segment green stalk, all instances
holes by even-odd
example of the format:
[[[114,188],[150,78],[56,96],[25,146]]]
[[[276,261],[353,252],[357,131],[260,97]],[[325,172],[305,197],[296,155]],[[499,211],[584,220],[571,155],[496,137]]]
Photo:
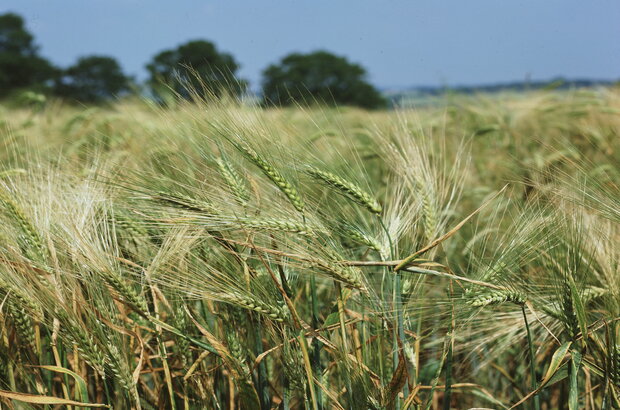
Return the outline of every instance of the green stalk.
[[[146,315],[146,319],[152,323],[174,334],[187,340],[196,346],[204,349],[214,354],[219,356],[219,352],[214,348],[208,344],[193,338],[185,334],[179,330],[172,326],[150,315]]]
[[[535,367],[535,356],[533,344],[530,329],[525,310],[525,305],[521,306],[526,329],[528,345],[529,354],[530,358],[530,364],[531,390],[534,391],[537,389],[537,383]],[[534,406],[535,410],[540,410],[540,399],[537,393],[534,397]]]
[[[53,387],[53,377],[51,372],[43,372],[42,376],[44,383],[47,387],[48,391],[52,391]],[[53,360],[53,356],[51,352],[47,349],[43,349],[40,363],[49,363]],[[47,334],[50,334],[46,327],[44,329]],[[49,336],[46,335],[46,339],[49,340]]]
[[[384,365],[382,348],[383,344],[383,319],[381,325],[377,334],[377,350],[378,354],[377,355],[379,363],[379,375],[382,385],[386,384],[385,383],[385,372]]]
[[[264,361],[260,361],[258,368],[258,390],[261,407],[263,409],[269,409],[271,404],[268,388],[268,379],[267,372]],[[256,357],[263,353],[262,339],[261,322],[260,318],[257,316],[254,328],[255,328],[255,351]]]
[[[311,275],[310,280],[310,286],[312,310],[312,325],[313,329],[318,329],[319,323],[319,314],[318,301],[316,289],[316,280],[314,275]],[[322,372],[320,357],[322,343],[317,338],[313,338],[312,345],[312,370],[316,378],[320,379]],[[322,409],[322,405],[321,388],[316,388],[317,400],[317,405],[320,410]]]
[[[320,380],[323,373],[321,363],[320,355],[322,347],[322,343],[317,338],[313,338],[312,343],[311,369],[317,380]],[[310,290],[312,314],[311,323],[314,330],[318,329],[319,325],[319,309],[316,285],[316,279],[314,275],[311,275],[310,280]],[[316,397],[316,405],[318,410],[322,410],[322,393],[321,388],[317,385],[315,389]],[[302,211],[302,220],[304,225],[307,223],[306,218],[304,213]]]
[[[443,410],[450,410],[452,387],[452,374],[453,354],[454,340],[455,322],[453,295],[453,285],[451,279],[450,284],[450,298],[452,302],[451,316],[450,325],[450,340],[447,353],[445,375],[445,386],[444,395]]]
[[[421,334],[422,326],[422,313],[420,313],[417,320],[416,333],[417,337],[414,345],[415,359],[414,364],[415,362],[415,368],[413,374],[413,383],[414,389],[418,384],[420,356],[420,352],[421,344],[419,335]],[[419,409],[421,405],[416,404],[414,408]]]
[[[445,386],[443,406],[443,410],[450,410],[452,388],[451,386],[452,380],[451,376],[452,376],[453,347],[453,340],[455,339],[451,338],[449,346],[446,360],[445,375]]]
[[[394,351],[393,356],[394,364],[394,368],[397,368],[398,356],[398,338],[403,344],[405,343],[404,322],[402,300],[402,290],[401,275],[400,271],[395,271],[394,274],[393,297],[397,315],[397,328],[394,334],[394,340],[393,347]],[[391,236],[381,217],[378,217],[381,226],[387,236],[390,248],[390,256],[393,261],[395,258],[395,252]],[[408,382],[407,381],[403,387],[404,400],[406,400],[409,394]],[[397,400],[397,407],[399,404]]]
[[[106,379],[101,379],[101,381],[104,387],[104,391],[106,399],[106,403],[111,405],[112,403],[113,405],[111,398]]]
[[[289,399],[290,401],[290,383],[288,378],[285,373],[286,372],[282,372],[282,379],[283,387],[282,398],[282,402],[281,404],[282,410],[290,410]],[[286,339],[286,332],[284,332],[284,336]]]
[[[342,288],[339,282],[335,282],[335,287],[338,294],[338,299],[337,301],[339,317],[340,326],[342,341],[342,347],[346,355],[348,352],[348,346],[346,330],[345,324],[344,299]],[[347,394],[349,398],[349,407],[351,407],[353,403],[352,386],[350,376],[348,369],[345,369],[344,373],[346,388],[347,386]]]
[[[306,371],[306,375],[308,382],[308,387],[310,392],[311,404],[313,410],[318,410],[318,406],[317,402],[316,393],[314,386],[313,379],[314,377],[312,372],[306,339],[303,329],[298,336],[299,344],[301,349],[304,362],[304,367]],[[305,408],[310,408],[309,404],[306,399]]]
[[[395,272],[395,290],[396,296],[395,301],[397,313],[397,325],[398,337],[403,345],[405,342],[404,323],[402,301],[402,291],[401,276],[400,272]],[[404,399],[407,399],[409,393],[408,384],[406,382],[403,388]]]
[[[431,387],[425,406],[425,410],[430,410],[431,406],[433,402],[433,397],[442,371],[444,367],[444,365],[448,352],[451,335],[446,334],[444,341],[439,364],[431,383]]]
[[[285,376],[284,379],[283,393],[282,400],[282,409],[285,410],[290,410],[289,399],[290,393],[289,389],[289,385],[288,378],[287,380]]]
[[[69,381],[68,375],[64,372],[63,377],[64,383],[62,387],[67,399],[71,399],[71,397],[68,392],[69,386],[70,386]],[[62,362],[61,367],[65,368],[65,369],[69,368],[67,359],[66,354],[62,354],[61,360]],[[68,410],[72,410],[72,406],[67,406]],[[76,409],[80,409],[80,407],[76,407]]]
[[[165,345],[163,340],[161,337],[161,332],[156,336],[159,347],[159,353],[163,368],[164,368],[164,374],[168,391],[170,398],[170,405],[172,410],[176,410],[177,406],[176,407],[175,394],[174,389],[172,385],[172,377],[170,369],[167,358],[167,353]]]
[[[365,307],[365,303],[362,303],[361,310],[361,316],[362,318],[360,322],[360,340],[362,357],[363,363],[368,363],[368,356],[367,358],[368,353],[366,347],[366,326],[365,315],[366,311]]]

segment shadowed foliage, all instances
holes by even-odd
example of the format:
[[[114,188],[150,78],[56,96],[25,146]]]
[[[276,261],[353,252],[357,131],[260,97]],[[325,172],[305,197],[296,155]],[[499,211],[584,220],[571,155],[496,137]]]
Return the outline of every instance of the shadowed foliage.
[[[75,64],[62,71],[61,76],[56,80],[55,89],[55,93],[59,96],[71,100],[75,100],[81,102],[99,102],[113,98],[129,91],[130,79],[124,75],[120,66],[114,58],[105,56],[89,56],[80,58]]]
[[[18,15],[11,13],[0,15],[0,96],[4,96],[14,90],[28,87],[41,88],[45,87],[57,72],[49,62],[38,54],[38,48],[34,42],[34,37],[27,31],[23,19]]]
[[[279,63],[271,65],[263,71],[263,96],[265,104],[286,105],[294,104],[311,105],[317,103],[331,105],[337,104],[359,106],[365,108],[379,108],[385,106],[385,101],[378,91],[366,81],[366,71],[362,66],[349,62],[346,58],[335,55],[325,51],[317,51],[309,54],[292,53],[283,58]]]
[[[208,41],[200,40],[194,40],[183,44],[173,49],[163,51],[156,55],[146,67],[150,74],[149,85],[154,95],[162,95],[168,87],[183,98],[189,98],[192,90],[205,91],[216,96],[227,94],[238,97],[246,88],[246,82],[236,77],[239,65],[232,55],[218,50],[214,44]]]

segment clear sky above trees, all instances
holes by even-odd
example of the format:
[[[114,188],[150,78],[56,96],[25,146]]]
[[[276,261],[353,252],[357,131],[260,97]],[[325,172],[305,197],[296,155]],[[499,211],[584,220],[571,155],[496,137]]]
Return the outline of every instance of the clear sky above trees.
[[[126,72],[143,80],[149,77],[143,65],[163,49],[173,48],[191,39],[204,38],[214,42],[220,50],[231,53],[241,65],[239,76],[250,80],[254,90],[259,86],[261,70],[293,51],[305,52],[326,49],[364,66],[372,83],[382,87],[416,85],[471,84],[524,79],[528,73],[535,79],[547,79],[556,76],[614,79],[620,75],[620,25],[616,23],[620,15],[620,2],[613,0],[546,0],[508,1],[486,0],[465,1],[405,0],[381,1],[357,0],[277,1],[273,0],[241,1],[184,0],[173,2],[162,0],[3,0],[0,4],[0,12],[13,11],[22,15],[41,46],[41,53],[59,66],[72,65],[79,56],[95,54],[115,56]]]

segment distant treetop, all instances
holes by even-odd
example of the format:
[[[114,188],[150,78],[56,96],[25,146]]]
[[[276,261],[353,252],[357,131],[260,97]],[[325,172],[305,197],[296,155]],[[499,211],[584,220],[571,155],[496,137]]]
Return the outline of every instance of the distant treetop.
[[[292,104],[311,105],[317,103],[331,105],[338,104],[359,106],[370,109],[385,107],[386,102],[378,91],[366,81],[366,71],[362,66],[350,62],[344,57],[337,56],[326,51],[317,51],[307,54],[293,53],[286,56],[277,64],[270,65],[263,72],[263,79],[262,83],[264,103],[268,105],[288,105]]]
[[[149,85],[155,96],[163,92],[165,87],[170,87],[173,91],[186,98],[190,97],[192,91],[207,91],[217,96],[228,93],[234,96],[239,96],[244,92],[247,85],[245,81],[238,79],[236,75],[239,65],[231,54],[218,51],[215,45],[209,41],[195,40],[183,44],[174,49],[165,50],[156,55],[146,67],[150,74]]]
[[[18,15],[12,13],[0,14],[0,96],[5,96],[14,90],[29,87],[45,87],[54,76],[56,72],[52,64],[38,55],[38,48],[34,42],[34,38],[25,27],[24,20]]]
[[[87,57],[82,57],[73,65],[62,71],[62,73],[56,81],[55,90],[56,94],[69,100],[74,100],[82,102],[100,102],[112,98],[129,91],[130,80],[122,71],[121,67],[114,58],[106,56],[89,56]]]

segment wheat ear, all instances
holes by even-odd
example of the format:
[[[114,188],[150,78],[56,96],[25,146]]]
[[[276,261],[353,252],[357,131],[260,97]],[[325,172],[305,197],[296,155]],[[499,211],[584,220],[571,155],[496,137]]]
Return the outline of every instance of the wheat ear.
[[[232,164],[231,164],[223,158],[218,158],[216,162],[220,173],[224,179],[230,190],[234,195],[236,200],[242,205],[246,204],[250,198],[250,194],[247,188],[244,180]]]
[[[260,155],[250,148],[237,143],[233,143],[236,148],[262,171],[264,175],[270,179],[289,200],[296,210],[303,213],[304,207],[304,203],[299,193],[295,187],[284,178],[280,172],[276,170],[273,166],[263,159]]]
[[[379,215],[382,211],[382,207],[378,201],[371,195],[362,189],[357,185],[338,176],[330,172],[323,171],[314,167],[310,167],[307,172],[310,176],[319,181],[334,189],[346,197],[363,206],[371,212]]]

